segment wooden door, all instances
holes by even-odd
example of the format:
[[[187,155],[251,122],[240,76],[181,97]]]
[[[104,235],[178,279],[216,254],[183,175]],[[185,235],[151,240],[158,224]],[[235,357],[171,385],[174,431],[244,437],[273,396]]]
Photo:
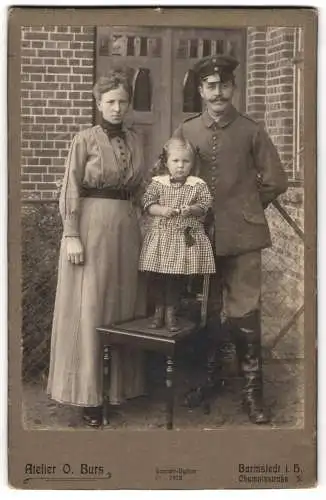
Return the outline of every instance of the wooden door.
[[[134,97],[128,119],[143,134],[145,159],[148,169],[153,165],[166,141],[180,122],[201,108],[201,102],[194,105],[188,100],[186,107],[184,91],[189,70],[199,58],[220,53],[230,53],[239,59],[240,64],[236,71],[237,89],[234,98],[234,105],[241,110],[245,109],[245,41],[244,30],[172,28],[160,27],[113,27],[97,27],[96,66],[96,77],[106,74],[111,66],[128,68],[133,81]]]
[[[166,60],[171,60],[167,45],[164,41],[165,28],[115,27],[98,27],[97,32],[97,46],[96,77],[105,75],[111,67],[120,67],[128,70],[133,81],[134,97],[127,121],[142,133],[144,145],[145,162],[150,168],[160,152],[162,137],[167,137],[170,132],[170,126],[167,121],[165,110],[171,105],[170,98],[169,79],[166,73]]]

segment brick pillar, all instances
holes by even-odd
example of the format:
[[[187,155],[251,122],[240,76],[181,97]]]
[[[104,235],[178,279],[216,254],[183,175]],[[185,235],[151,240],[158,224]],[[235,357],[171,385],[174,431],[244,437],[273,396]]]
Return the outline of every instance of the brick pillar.
[[[290,27],[269,27],[266,33],[266,57],[267,61],[266,78],[266,125],[270,135],[274,143],[277,147],[282,161],[291,175],[293,154],[293,141],[294,127],[293,120],[294,98],[294,69],[292,60],[294,55],[294,28]]]
[[[247,113],[254,119],[260,122],[264,122],[265,116],[265,94],[266,64],[266,27],[249,27],[247,31],[247,97],[246,101]]]
[[[56,182],[62,178],[64,171],[64,164],[73,135],[81,129],[92,125],[93,115],[93,105],[92,94],[94,63],[94,28],[75,26],[34,26],[21,28],[21,84],[22,92],[21,115],[22,194],[22,198],[51,199],[56,196]]]

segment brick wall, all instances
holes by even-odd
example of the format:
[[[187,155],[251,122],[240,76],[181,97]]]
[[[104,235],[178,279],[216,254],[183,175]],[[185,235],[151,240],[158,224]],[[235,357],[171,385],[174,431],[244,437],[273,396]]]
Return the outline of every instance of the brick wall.
[[[248,114],[254,119],[260,122],[264,122],[265,118],[266,104],[265,106],[266,84],[266,27],[249,27],[247,31],[247,88],[246,105]]]
[[[294,152],[295,147],[294,143],[295,127],[294,121],[295,69],[293,62],[295,47],[294,39],[295,33],[295,28],[289,27],[249,27],[247,35],[247,112],[255,119],[264,123],[268,132],[277,148],[290,180],[294,180],[293,173],[295,169]],[[298,305],[302,301],[304,264],[304,244],[275,208],[271,206],[266,212],[271,231],[273,248],[264,252],[264,269],[275,272],[280,271],[279,284],[279,290],[283,287],[286,292],[283,301]],[[304,222],[303,191],[302,187],[291,187],[280,199],[282,205],[302,230]],[[302,173],[296,172],[296,178],[301,177]]]
[[[279,153],[284,164],[290,163],[289,168],[290,173],[292,169],[293,151],[293,138],[294,126],[293,122],[294,96],[293,90],[294,84],[294,66],[292,61],[294,56],[294,28],[289,27],[285,28],[279,28],[275,27],[267,29],[266,34],[266,113],[265,118],[267,127],[274,143],[278,148]]]
[[[21,36],[21,87],[22,91],[21,114],[21,128],[22,194],[23,198],[51,199],[56,196],[56,182],[60,180],[64,172],[64,164],[70,142],[74,134],[82,128],[92,125],[93,113],[92,91],[94,64],[94,29],[80,26],[76,27],[70,26],[38,27],[22,27]]]
[[[247,44],[247,79],[248,83],[247,94],[247,112],[256,120],[264,122],[269,133],[291,178],[293,174],[293,149],[294,125],[293,121],[294,105],[294,67],[293,63],[294,51],[294,28],[288,27],[272,27],[268,28],[250,27],[248,31]]]

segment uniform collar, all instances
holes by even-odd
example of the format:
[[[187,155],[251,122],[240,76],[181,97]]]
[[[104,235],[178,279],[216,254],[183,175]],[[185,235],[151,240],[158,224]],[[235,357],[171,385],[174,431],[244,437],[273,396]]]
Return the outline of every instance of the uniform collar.
[[[224,113],[221,117],[219,121],[217,122],[213,119],[206,109],[202,115],[202,119],[206,127],[210,128],[211,127],[215,124],[219,127],[224,127],[226,126],[235,120],[239,113],[238,112],[235,107],[231,104],[229,104]]]

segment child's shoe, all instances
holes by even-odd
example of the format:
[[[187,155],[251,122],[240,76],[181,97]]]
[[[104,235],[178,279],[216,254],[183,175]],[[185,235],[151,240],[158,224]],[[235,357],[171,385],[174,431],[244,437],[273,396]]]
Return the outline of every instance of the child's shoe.
[[[157,329],[162,328],[164,324],[164,306],[162,305],[156,305],[154,316],[150,324],[150,328]]]

